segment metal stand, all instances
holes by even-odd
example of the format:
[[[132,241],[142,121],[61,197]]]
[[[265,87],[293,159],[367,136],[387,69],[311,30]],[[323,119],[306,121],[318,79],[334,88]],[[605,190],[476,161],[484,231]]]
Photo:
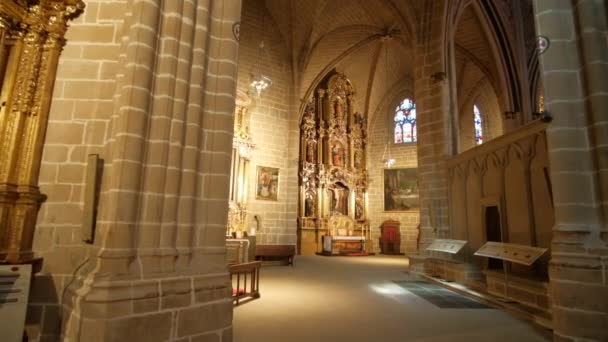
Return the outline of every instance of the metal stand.
[[[508,291],[508,278],[507,261],[527,266],[530,266],[547,251],[547,249],[537,247],[514,244],[495,242],[488,242],[476,251],[474,255],[503,260],[504,284],[503,299],[505,302],[509,302]]]
[[[507,303],[508,302],[514,302],[508,298],[508,279],[507,262],[504,260],[502,260],[504,276],[504,288],[502,301]]]
[[[465,240],[439,239],[434,239],[430,245],[426,249],[427,251],[436,252],[447,253],[445,254],[455,255],[459,253],[468,242]],[[433,274],[432,277],[440,279],[447,282],[452,282],[451,280],[443,279],[437,274]]]

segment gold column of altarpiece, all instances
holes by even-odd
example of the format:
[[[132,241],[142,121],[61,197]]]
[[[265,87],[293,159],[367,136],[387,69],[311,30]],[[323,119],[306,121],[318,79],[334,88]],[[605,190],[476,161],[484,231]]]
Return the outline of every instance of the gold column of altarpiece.
[[[84,3],[80,0],[0,0],[0,211],[0,262],[23,263],[31,260],[33,254],[31,250],[34,230],[39,206],[46,198],[38,189],[38,178],[42,152],[59,55],[65,43],[64,38],[68,21],[78,16],[84,10]]]
[[[247,230],[248,200],[249,176],[249,163],[251,158],[252,152],[255,147],[250,132],[250,115],[248,111],[249,107],[253,102],[247,93],[237,90],[234,117],[234,128],[233,147],[231,171],[230,196],[226,236],[231,236],[233,232],[242,232]]]

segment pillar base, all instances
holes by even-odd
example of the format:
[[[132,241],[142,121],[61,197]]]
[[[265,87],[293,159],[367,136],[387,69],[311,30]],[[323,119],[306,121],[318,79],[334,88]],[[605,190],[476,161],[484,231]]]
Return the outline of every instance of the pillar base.
[[[215,273],[207,275],[166,275],[140,279],[127,279],[115,280],[103,275],[103,279],[92,270],[89,275],[76,281],[67,289],[63,309],[64,320],[62,331],[65,340],[70,341],[108,342],[113,341],[145,342],[180,341],[203,336],[218,341],[230,341],[232,322],[232,309],[231,286],[228,273]]]

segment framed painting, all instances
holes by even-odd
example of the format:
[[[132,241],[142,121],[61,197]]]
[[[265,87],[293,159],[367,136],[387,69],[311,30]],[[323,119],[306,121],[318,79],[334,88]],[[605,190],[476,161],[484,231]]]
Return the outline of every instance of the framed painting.
[[[261,166],[257,166],[256,181],[256,200],[263,200],[278,201],[279,168]]]
[[[402,168],[398,169],[384,169],[383,179],[384,181],[384,212],[401,212],[406,211],[419,210],[420,206],[419,201],[419,192],[417,174],[417,168]]]

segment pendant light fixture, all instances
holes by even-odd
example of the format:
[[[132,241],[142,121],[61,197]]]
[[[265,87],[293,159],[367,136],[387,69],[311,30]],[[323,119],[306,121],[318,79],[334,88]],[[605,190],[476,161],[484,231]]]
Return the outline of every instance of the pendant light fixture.
[[[391,41],[393,37],[390,30],[389,32],[381,38],[381,42],[384,46],[385,54],[385,83],[389,84],[388,83],[389,78],[390,74],[389,66],[389,41]],[[390,149],[391,142],[390,138],[385,145],[384,154],[383,152],[382,161],[387,168],[391,168],[392,166],[396,164],[396,160],[392,157]]]
[[[265,53],[266,55],[264,39],[265,27],[265,14],[263,14],[262,19],[262,39],[258,47],[258,54],[257,58],[256,65],[252,73],[250,74],[251,78],[251,82],[250,84],[254,89],[258,97],[260,97],[262,92],[266,89],[272,84],[272,80],[261,72],[261,63],[262,57]]]
[[[392,166],[396,164],[396,160],[391,156],[390,146],[391,144],[390,139],[385,145],[384,153],[383,154],[382,161],[387,168],[391,168]]]

